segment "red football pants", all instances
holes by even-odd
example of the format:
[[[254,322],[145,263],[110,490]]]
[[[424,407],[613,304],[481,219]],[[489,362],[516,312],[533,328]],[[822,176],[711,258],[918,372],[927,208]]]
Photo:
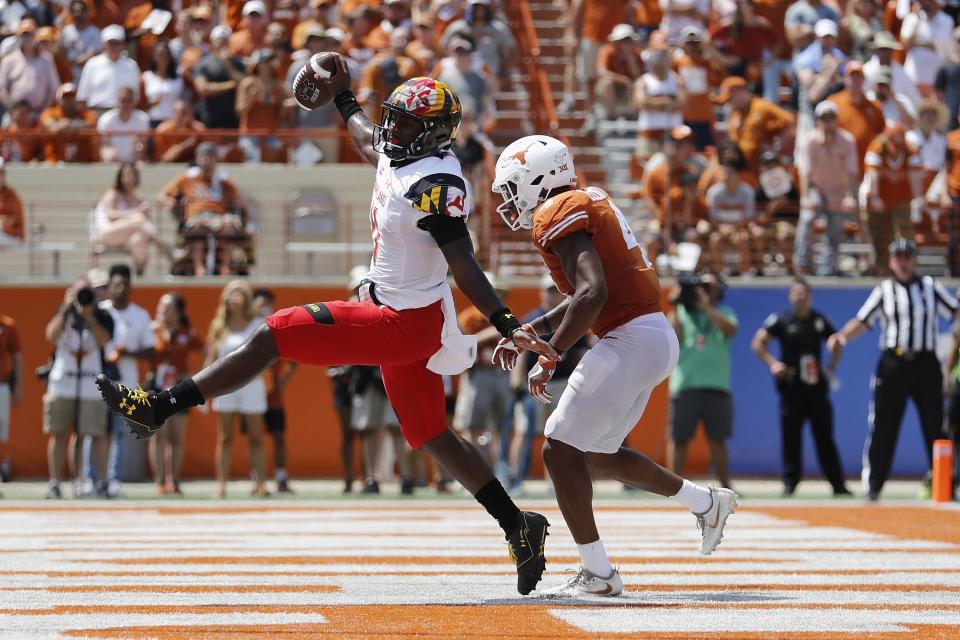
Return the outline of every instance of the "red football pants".
[[[331,301],[281,309],[266,319],[281,358],[304,364],[323,366],[363,365],[380,366],[387,396],[397,415],[404,435],[410,445],[416,448],[446,431],[445,396],[441,376],[426,368],[427,361],[439,348],[443,317],[440,301],[427,307],[400,311],[366,302]]]

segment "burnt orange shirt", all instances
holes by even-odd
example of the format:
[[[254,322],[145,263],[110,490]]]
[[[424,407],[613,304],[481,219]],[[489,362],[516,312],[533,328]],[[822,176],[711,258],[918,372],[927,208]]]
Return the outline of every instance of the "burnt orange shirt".
[[[794,117],[783,109],[763,99],[754,97],[750,102],[745,112],[732,111],[728,125],[728,132],[730,139],[737,143],[748,165],[755,170],[759,167],[760,157],[765,150],[773,146],[774,139],[794,123]]]
[[[20,238],[24,238],[24,227],[23,208],[21,200],[17,193],[10,186],[4,185],[0,190],[0,221],[2,221],[2,231],[8,236]]]
[[[153,372],[163,378],[157,382],[165,388],[179,381],[191,371],[189,360],[191,353],[199,353],[204,347],[204,340],[194,327],[178,329],[175,333],[171,334],[164,330],[157,329],[155,332]]]
[[[244,58],[248,58],[257,50],[264,47],[264,40],[257,41],[248,30],[244,29],[231,35],[229,41],[229,52],[232,56]]]
[[[687,54],[675,60],[674,67],[677,74],[683,82],[687,97],[687,101],[682,115],[685,122],[713,122],[714,118],[713,104],[710,99],[710,89],[716,86],[713,69],[706,60],[695,60]]]
[[[9,382],[13,371],[13,360],[15,355],[20,353],[21,349],[19,337],[14,319],[4,315],[0,315],[0,382]]]
[[[121,11],[119,5],[112,0],[88,0],[88,6],[90,7],[89,18],[91,23],[101,29],[112,24],[118,24],[121,20]]]
[[[271,89],[267,90],[266,95],[261,95],[253,99],[247,112],[240,115],[240,122],[239,131],[245,131],[255,129],[263,129],[272,130],[278,127],[283,106],[282,105],[283,98],[282,91],[276,83]],[[255,79],[251,79],[252,82],[260,82]]]
[[[644,65],[640,56],[640,48],[624,54],[615,44],[611,43],[600,47],[597,58],[597,71],[608,71],[615,74],[623,75],[635,80],[643,74]]]
[[[757,16],[765,18],[777,35],[777,40],[778,46],[776,55],[780,59],[790,59],[792,54],[792,49],[786,36],[785,21],[785,16],[788,8],[793,2],[793,0],[754,0],[753,7]]]
[[[947,143],[949,158],[948,174],[947,178],[948,182],[948,191],[950,196],[955,198],[960,196],[960,128],[947,134]]]
[[[136,61],[141,70],[146,70],[150,67],[153,48],[159,39],[169,40],[176,37],[176,17],[171,17],[164,31],[158,36],[151,32],[141,35],[137,41],[136,54]],[[128,12],[123,26],[129,33],[140,28],[144,21],[154,9],[153,4],[149,1],[132,7]]]
[[[231,208],[241,204],[239,193],[233,183],[227,179],[215,179],[213,184],[205,179],[197,168],[192,168],[172,180],[163,190],[164,194],[172,198],[185,198],[185,210],[187,219],[200,214],[208,212],[219,214],[224,214]]]
[[[627,0],[583,0],[582,30],[581,36],[597,43],[605,43],[608,37],[616,25],[626,21],[626,9],[628,5]]]
[[[636,25],[649,26],[655,25],[658,27],[663,20],[664,14],[658,0],[640,0],[636,5]]]
[[[600,189],[592,187],[585,190],[571,190],[550,198],[537,209],[534,215],[533,241],[559,290],[565,294],[572,295],[575,289],[564,273],[558,256],[551,251],[553,242],[577,232],[587,233],[601,261],[608,292],[608,298],[591,328],[599,337],[639,316],[661,311],[659,281],[655,270],[645,256],[622,214],[606,193]]]
[[[865,157],[865,168],[876,170],[878,177],[878,193],[883,202],[885,209],[906,204],[912,199],[912,191],[910,185],[910,173],[921,169],[921,162],[915,148],[907,144],[891,149],[887,143],[886,137],[881,135],[869,144]]]
[[[691,198],[681,184],[681,177],[686,171],[686,167],[677,167],[671,170],[666,162],[659,164],[644,175],[644,187],[643,194],[645,198],[653,202],[657,209],[656,214],[658,220],[662,226],[667,223],[666,210],[669,209],[672,226],[694,225],[698,219],[705,218],[706,210],[697,199],[695,195]]]
[[[47,162],[62,162],[66,161],[79,162],[96,162],[98,158],[95,136],[83,133],[82,131],[73,133],[61,132],[53,136],[48,137],[44,146],[44,157]],[[67,118],[61,105],[54,105],[44,110],[41,114],[38,122],[39,126],[44,127],[51,123]],[[82,120],[91,132],[95,130],[97,121],[96,115],[87,109],[82,109],[72,120]]]
[[[869,145],[885,129],[885,120],[880,105],[865,98],[862,104],[855,104],[848,91],[844,90],[828,98],[838,106],[838,121],[839,127],[846,130],[854,136],[862,168],[865,154]]]
[[[364,94],[360,101],[363,105],[371,103],[378,104],[387,98],[398,85],[413,77],[417,74],[417,63],[412,59],[405,56],[378,55],[364,68],[360,83],[360,90]],[[383,70],[383,65],[395,61],[398,71],[397,82],[387,82]]]
[[[36,135],[18,135],[21,130],[19,126],[15,124],[11,124],[2,131],[10,136],[0,134],[4,141],[5,146],[9,146],[11,154],[8,160],[16,160],[24,162],[29,162],[35,160],[41,160],[43,157],[43,149],[46,135],[42,134]]]
[[[226,8],[224,14],[224,21],[234,32],[238,31],[243,20],[242,11],[243,6],[246,0],[224,0],[223,4]]]
[[[154,142],[154,161],[179,162],[186,162],[192,158],[199,139],[198,134],[202,134],[206,129],[202,122],[194,121],[189,128],[179,128],[174,120],[161,122],[157,127]],[[164,159],[164,155],[174,146],[182,143],[192,137],[198,138],[193,144],[185,146],[180,152],[169,158]]]

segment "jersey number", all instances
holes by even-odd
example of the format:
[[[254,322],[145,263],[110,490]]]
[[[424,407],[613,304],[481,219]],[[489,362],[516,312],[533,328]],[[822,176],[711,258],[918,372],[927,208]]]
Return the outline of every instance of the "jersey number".
[[[617,205],[612,200],[608,200],[608,203],[617,216],[626,245],[628,249],[639,248],[645,266],[650,267],[652,266],[648,259],[645,251],[640,245],[633,232],[630,228],[624,215]]]

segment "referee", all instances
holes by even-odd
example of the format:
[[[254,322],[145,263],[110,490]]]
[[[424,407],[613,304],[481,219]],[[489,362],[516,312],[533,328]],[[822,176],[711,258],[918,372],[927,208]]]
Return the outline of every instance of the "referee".
[[[960,305],[944,286],[930,276],[915,276],[917,247],[911,239],[900,238],[891,243],[889,267],[893,275],[876,286],[856,316],[828,340],[828,349],[837,354],[849,341],[863,334],[879,320],[882,328],[880,343],[882,351],[872,382],[873,398],[869,419],[869,432],[865,443],[863,459],[863,478],[868,500],[875,501],[888,477],[907,399],[912,398],[918,411],[929,463],[931,459],[933,442],[943,435],[943,373],[935,352],[937,333],[937,312],[947,319],[957,316]]]

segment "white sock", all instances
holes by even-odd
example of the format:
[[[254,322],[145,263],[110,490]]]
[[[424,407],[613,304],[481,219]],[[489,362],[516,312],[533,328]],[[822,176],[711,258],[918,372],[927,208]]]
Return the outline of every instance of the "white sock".
[[[285,468],[277,468],[275,471],[275,480],[278,482],[284,482],[287,478],[287,472]]]
[[[684,479],[681,488],[675,496],[671,496],[670,499],[688,508],[695,514],[704,514],[713,506],[713,500],[709,489],[701,487],[693,483],[688,480]]]
[[[607,578],[613,575],[613,569],[606,552],[602,541],[598,539],[594,542],[577,546],[581,561],[583,567],[593,575],[603,578]]]

